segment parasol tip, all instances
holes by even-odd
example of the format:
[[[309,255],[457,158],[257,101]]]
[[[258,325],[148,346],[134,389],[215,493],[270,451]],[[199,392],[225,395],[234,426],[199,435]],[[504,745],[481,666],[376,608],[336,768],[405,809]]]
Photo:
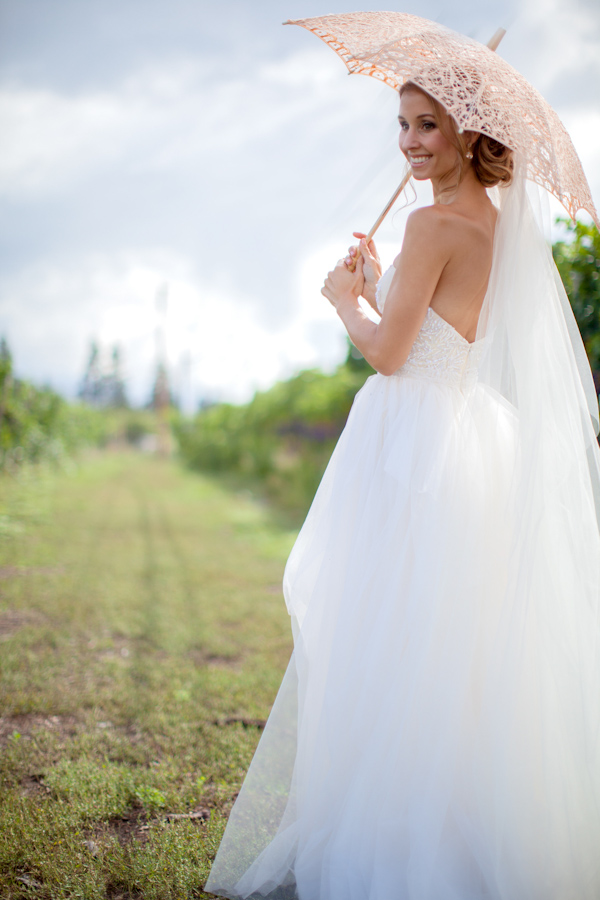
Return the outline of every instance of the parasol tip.
[[[493,51],[495,51],[506,33],[506,29],[502,28],[498,28],[486,46]]]

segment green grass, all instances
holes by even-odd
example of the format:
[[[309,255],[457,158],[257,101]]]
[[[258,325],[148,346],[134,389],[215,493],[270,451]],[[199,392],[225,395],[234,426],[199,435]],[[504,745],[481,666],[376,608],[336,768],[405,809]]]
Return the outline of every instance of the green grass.
[[[138,898],[162,900],[206,896],[202,890],[228,813],[260,735],[259,728],[233,720],[266,718],[291,650],[290,627],[280,590],[283,567],[294,536],[255,499],[171,464],[134,454],[106,455],[91,459],[70,473],[26,473],[0,482],[0,898],[21,898]],[[192,812],[196,817],[169,819],[170,814]]]

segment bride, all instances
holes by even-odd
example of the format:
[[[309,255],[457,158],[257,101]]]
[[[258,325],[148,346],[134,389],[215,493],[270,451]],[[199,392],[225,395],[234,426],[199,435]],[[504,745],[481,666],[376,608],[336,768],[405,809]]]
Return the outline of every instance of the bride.
[[[400,146],[417,180],[431,180],[435,204],[411,213],[400,254],[383,277],[374,245],[363,241],[329,274],[323,289],[357,347],[377,371],[360,391],[286,567],[284,590],[294,632],[295,650],[255,757],[230,819],[205,890],[232,898],[297,898],[301,900],[596,900],[600,895],[600,545],[597,510],[600,463],[592,421],[598,410],[579,336],[525,183],[525,161],[497,142],[474,132],[461,132],[437,101],[409,82],[400,92]],[[382,314],[376,325],[360,308],[360,294]]]

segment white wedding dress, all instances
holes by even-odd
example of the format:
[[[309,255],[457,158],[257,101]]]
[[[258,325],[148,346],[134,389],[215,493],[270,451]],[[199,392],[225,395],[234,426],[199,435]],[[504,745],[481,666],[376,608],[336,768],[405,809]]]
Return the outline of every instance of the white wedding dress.
[[[597,900],[600,895],[600,808],[598,586],[600,579],[598,532],[588,471],[598,462],[587,441],[570,470],[563,462],[576,452],[561,445],[571,436],[550,430],[536,437],[537,464],[530,470],[530,433],[523,425],[519,346],[513,335],[509,370],[493,381],[500,329],[511,335],[510,314],[499,322],[488,307],[476,341],[470,344],[430,308],[405,365],[392,376],[373,375],[359,393],[286,567],[284,590],[294,629],[295,652],[205,889],[228,897],[315,900]],[[539,365],[535,332],[523,343],[523,365]],[[382,310],[393,270],[380,280],[378,302]],[[490,290],[501,289],[504,274],[495,269]],[[578,405],[572,434],[583,428]]]

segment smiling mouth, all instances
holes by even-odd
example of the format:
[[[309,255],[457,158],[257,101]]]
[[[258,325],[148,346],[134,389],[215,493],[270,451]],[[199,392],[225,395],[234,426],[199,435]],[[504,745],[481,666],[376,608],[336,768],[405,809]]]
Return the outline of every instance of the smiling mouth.
[[[408,158],[411,165],[420,165],[428,161],[432,156],[412,156]]]

